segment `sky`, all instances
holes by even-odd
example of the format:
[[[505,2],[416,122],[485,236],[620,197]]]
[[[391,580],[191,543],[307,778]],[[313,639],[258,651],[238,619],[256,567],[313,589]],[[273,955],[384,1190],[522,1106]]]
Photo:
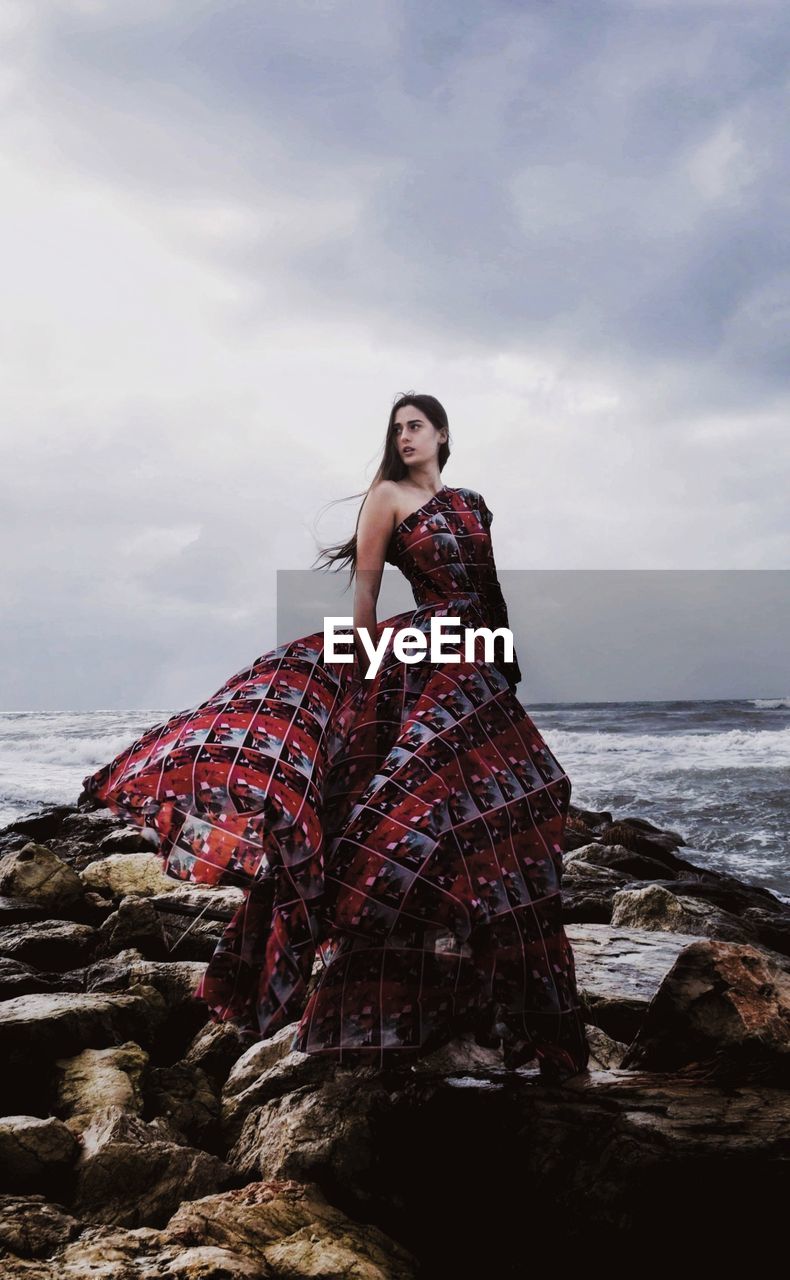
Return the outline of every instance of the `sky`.
[[[788,356],[790,325],[790,14],[774,0],[486,0],[68,0],[5,0],[0,10],[0,517],[4,550],[0,567],[0,709],[183,708],[207,697],[233,672],[277,643],[277,573],[308,569],[321,546],[347,537],[379,461],[392,400],[409,389],[437,395],[450,415],[452,451],[442,481],[482,492],[493,513],[496,562],[511,584],[516,650],[530,653],[529,693],[595,699],[621,687],[622,650],[583,665],[607,618],[627,638],[629,617],[653,615],[658,580],[685,601],[687,571],[708,571],[707,618],[722,617],[716,663],[695,660],[678,696],[780,696],[790,691],[785,637],[776,630],[788,602],[790,460]],[[646,626],[626,696],[671,696],[650,674],[669,659],[666,632]],[[726,647],[727,622],[756,588],[763,595]],[[771,688],[743,688],[759,651]],[[551,570],[540,593],[518,587]],[[643,585],[638,608],[621,572]]]

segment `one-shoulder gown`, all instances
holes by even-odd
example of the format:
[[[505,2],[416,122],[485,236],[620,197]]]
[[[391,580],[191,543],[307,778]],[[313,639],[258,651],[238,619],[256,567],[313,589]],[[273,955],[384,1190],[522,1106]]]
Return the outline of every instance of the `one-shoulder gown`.
[[[265,1038],[293,1022],[292,1049],[332,1055],[344,1063],[409,1061],[470,1030],[480,1044],[501,1045],[509,1068],[535,1060],[544,1074],[568,1076],[586,1068],[589,1055],[572,951],[562,923],[563,836],[572,784],[516,695],[518,658],[505,662],[499,641],[492,660],[479,639],[471,661],[458,643],[459,662],[401,661],[389,644],[375,678],[362,680],[358,665],[325,661],[322,629],[261,654],[205,701],[154,726],[83,783],[83,796],[147,830],[169,876],[198,884],[244,886],[245,900],[225,930],[196,993],[216,1020],[231,1020],[252,1038]],[[385,558],[409,579],[416,608],[379,622],[377,640],[384,627],[429,629],[432,616],[458,617],[463,628],[509,626],[489,533],[493,515],[479,492],[445,486],[395,527]]]

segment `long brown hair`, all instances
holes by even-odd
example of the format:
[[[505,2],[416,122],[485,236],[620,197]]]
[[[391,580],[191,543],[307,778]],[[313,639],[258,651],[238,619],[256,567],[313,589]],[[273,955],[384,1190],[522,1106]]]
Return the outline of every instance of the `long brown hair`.
[[[445,429],[447,433],[447,440],[438,446],[438,466],[442,471],[450,454],[450,434],[447,414],[441,403],[434,397],[427,394],[409,392],[399,396],[393,404],[390,412],[381,462],[367,491],[349,496],[353,498],[364,496],[357,515],[354,533],[347,541],[320,549],[317,560],[323,558],[324,563],[312,565],[321,569],[331,569],[334,573],[347,565],[350,569],[350,582],[356,571],[357,545],[357,531],[364,500],[375,484],[382,480],[398,481],[407,477],[408,469],[403,462],[397,447],[395,432],[395,417],[399,409],[409,405],[419,409],[438,431]],[[335,499],[336,502],[349,499]]]

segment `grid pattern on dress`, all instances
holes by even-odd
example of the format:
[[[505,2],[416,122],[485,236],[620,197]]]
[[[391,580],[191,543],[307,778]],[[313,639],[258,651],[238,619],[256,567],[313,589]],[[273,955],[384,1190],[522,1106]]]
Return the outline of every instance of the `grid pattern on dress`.
[[[389,646],[375,679],[359,682],[350,666],[323,662],[323,630],[261,655],[205,702],[154,727],[83,784],[89,795],[155,831],[168,874],[184,880],[245,886],[245,901],[223,935],[198,991],[217,1019],[231,1018],[258,1037],[298,1020],[293,1047],[336,1055],[342,1061],[370,1061],[426,1052],[468,1027],[486,1044],[502,1039],[508,1063],[549,1059],[571,1072],[586,1065],[588,1054],[571,950],[561,922],[562,835],[571,793],[570,781],[514,693],[519,662],[485,661],[481,638],[473,660],[454,664],[402,663]],[[491,513],[479,493],[446,486],[396,527],[386,556],[411,582],[416,607],[377,625],[428,629],[434,615],[460,616],[462,626],[508,626],[490,538]],[[310,986],[316,953],[323,965]]]

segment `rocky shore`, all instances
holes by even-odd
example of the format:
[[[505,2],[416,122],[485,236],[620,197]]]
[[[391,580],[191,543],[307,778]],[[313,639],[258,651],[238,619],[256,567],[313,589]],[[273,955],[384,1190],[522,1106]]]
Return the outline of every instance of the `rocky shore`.
[[[212,1025],[192,993],[241,891],[186,886],[164,876],[145,837],[107,811],[53,805],[0,831],[0,1075],[0,1274],[11,1277],[128,1280],[158,1277],[411,1279],[415,1277],[526,1276],[535,1266],[579,1261],[646,1261],[613,1251],[632,1244],[688,1254],[696,1249],[709,1261],[782,1240],[790,1177],[790,908],[770,892],[684,860],[682,836],[635,817],[572,810],[566,834],[562,899],[593,1051],[588,1071],[558,1085],[541,1079],[534,1063],[507,1073],[497,1052],[464,1038],[397,1072],[338,1067],[318,1057],[287,1052],[293,1027],[248,1048],[230,1025]]]

